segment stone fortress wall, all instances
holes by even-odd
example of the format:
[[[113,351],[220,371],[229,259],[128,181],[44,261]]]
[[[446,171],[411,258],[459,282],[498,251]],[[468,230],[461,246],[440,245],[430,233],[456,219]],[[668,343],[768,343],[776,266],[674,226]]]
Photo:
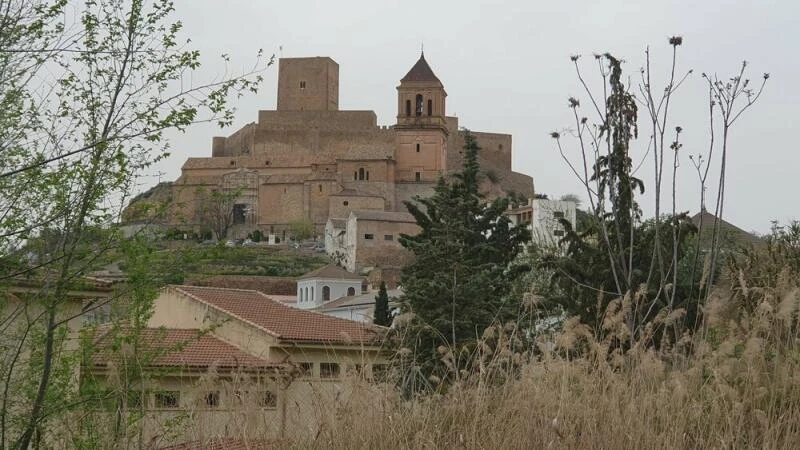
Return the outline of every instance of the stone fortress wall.
[[[257,122],[246,125],[229,136],[213,138],[211,157],[186,159],[180,178],[173,184],[174,211],[170,216],[170,224],[200,227],[199,206],[204,200],[198,193],[230,188],[221,181],[225,176],[235,172],[248,173],[246,179],[258,181],[248,184],[247,197],[235,201],[246,206],[250,217],[236,229],[245,234],[249,229],[258,228],[267,233],[282,233],[295,220],[310,219],[321,233],[328,218],[346,218],[352,210],[406,211],[403,203],[418,195],[430,195],[439,177],[462,166],[464,137],[457,118],[445,116],[443,87],[422,56],[398,88],[398,123],[396,127],[379,126],[374,111],[338,111],[338,64],[328,57],[298,58],[282,58],[279,64],[278,109],[259,111]],[[526,197],[533,197],[532,177],[511,171],[512,137],[507,134],[473,132],[480,146],[479,159],[483,171],[496,181],[487,184],[485,190],[489,197],[513,192]],[[416,92],[433,99],[428,101],[428,115],[409,116],[408,105]]]

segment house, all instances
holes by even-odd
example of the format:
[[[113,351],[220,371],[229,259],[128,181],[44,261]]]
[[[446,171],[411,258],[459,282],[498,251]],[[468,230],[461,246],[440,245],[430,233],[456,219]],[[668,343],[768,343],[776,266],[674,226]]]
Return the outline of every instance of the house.
[[[338,219],[329,219],[326,229],[326,250],[331,257],[342,264],[348,271],[362,273],[373,267],[402,267],[410,261],[411,255],[400,243],[399,239],[402,234],[413,235],[417,234],[420,229],[412,215],[406,212],[397,212],[360,210],[351,212],[344,224]]]
[[[329,264],[321,268],[305,274],[298,279],[297,286],[297,296],[296,307],[303,309],[309,309],[318,307],[334,299],[347,296],[353,296],[366,290],[366,280],[362,277],[347,271],[333,264]]]
[[[125,395],[123,404],[142,410],[146,439],[167,445],[202,438],[268,439],[307,435],[322,426],[329,416],[320,412],[332,410],[340,399],[361,395],[342,380],[346,373],[365,378],[384,368],[385,359],[380,350],[383,328],[288,306],[254,290],[185,286],[167,286],[156,299],[152,316],[139,335],[140,346],[134,346],[124,339],[113,346],[109,327],[99,327],[96,340],[99,350],[82,375],[84,383],[90,382],[110,392],[119,392],[122,381],[130,381],[129,372],[140,376],[133,385],[135,396]],[[192,417],[177,429],[168,429],[179,417]]]
[[[373,323],[375,302],[379,291],[373,291],[354,296],[344,296],[323,304],[312,310],[335,317],[366,323]],[[399,305],[396,300],[403,294],[401,289],[388,290],[390,310],[397,308]]]
[[[530,198],[528,203],[508,210],[504,213],[514,225],[526,224],[531,233],[532,242],[545,246],[557,247],[559,240],[565,235],[565,230],[561,220],[566,220],[574,227],[576,223],[576,210],[577,206],[573,201],[557,200],[552,200],[544,198]]]

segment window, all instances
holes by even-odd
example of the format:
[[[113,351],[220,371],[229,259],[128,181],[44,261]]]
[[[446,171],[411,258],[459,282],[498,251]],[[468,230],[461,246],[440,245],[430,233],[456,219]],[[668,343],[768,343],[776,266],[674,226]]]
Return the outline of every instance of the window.
[[[320,363],[320,378],[334,378],[339,376],[340,370],[339,364],[335,363]]]
[[[370,240],[374,239],[374,235],[370,233],[367,233],[364,235],[364,239],[369,240]]]
[[[206,394],[205,399],[205,404],[206,406],[211,408],[215,408],[219,406],[219,395],[220,395],[218,391],[214,391]]]
[[[406,100],[406,116],[411,116],[411,102],[410,100]]]
[[[258,399],[258,403],[260,407],[265,408],[273,408],[277,407],[277,394],[272,391],[264,391],[259,393]]]
[[[423,97],[421,94],[417,94],[416,96],[415,115],[419,117],[420,116],[422,116],[423,106]]]
[[[352,179],[357,180],[358,180],[358,171],[355,171],[354,174],[354,178]]]
[[[300,89],[303,90],[306,88],[306,81],[300,81]]]
[[[564,212],[560,211],[556,211],[553,213],[553,217],[557,219],[561,219],[564,218]]]
[[[300,370],[301,376],[312,376],[313,374],[313,368],[314,364],[310,362],[304,362],[299,364],[299,368]]]
[[[431,99],[428,99],[427,102],[427,114],[428,116],[432,116],[433,105]]]
[[[416,181],[421,181],[421,173],[416,171],[415,176]]]
[[[359,168],[358,173],[358,175],[357,179],[360,180],[364,180],[366,176],[366,172],[364,168]]]
[[[143,400],[146,399],[147,394],[140,391],[129,391],[127,395],[127,409],[137,409],[141,408],[145,405]]]
[[[231,160],[230,163],[231,166],[235,165],[235,161],[233,160]]]
[[[265,163],[266,166],[270,166],[270,162],[268,159]]]
[[[155,408],[178,408],[180,401],[180,391],[163,391],[161,392],[155,392]]]
[[[319,192],[322,192],[322,185],[320,184],[319,183],[318,188]]]
[[[564,235],[564,231],[562,230],[554,230],[553,232],[554,236],[560,237]]]
[[[368,182],[369,178],[369,171],[366,171],[366,176],[365,178]]]
[[[343,201],[343,206],[348,206],[349,204],[349,202],[347,201]]]
[[[350,286],[347,290],[347,296],[354,296],[355,294],[355,288],[351,287]]]
[[[418,142],[416,145],[416,152],[419,153],[420,151],[420,145]]]
[[[387,241],[393,241],[393,235],[389,234],[390,235],[384,235],[384,240]]]
[[[330,299],[330,287],[328,286],[323,286],[322,291],[323,297],[323,301],[329,301]]]
[[[244,224],[246,217],[247,205],[243,204],[234,204],[233,209],[233,224]]]
[[[372,367],[372,378],[377,381],[384,381],[387,376],[387,366],[384,364],[373,364]]]

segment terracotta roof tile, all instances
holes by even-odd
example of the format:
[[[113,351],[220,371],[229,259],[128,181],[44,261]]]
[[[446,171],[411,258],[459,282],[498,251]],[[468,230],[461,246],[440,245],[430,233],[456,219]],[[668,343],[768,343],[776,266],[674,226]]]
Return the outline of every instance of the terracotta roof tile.
[[[243,368],[254,369],[279,368],[283,366],[251,355],[211,335],[194,329],[146,328],[141,331],[141,341],[145,348],[145,353],[154,352],[159,355],[150,362],[149,367],[181,367],[206,368],[214,366],[221,368]],[[99,349],[93,357],[93,366],[106,366],[115,356],[111,356],[106,349],[110,343],[110,327],[102,327],[97,330],[99,334],[97,341]]]
[[[420,81],[424,82],[433,81],[431,82],[441,83],[437,76],[434,73],[424,58],[424,53],[422,53],[419,59],[411,69],[401,80],[401,82],[405,82],[409,81],[416,82]]]
[[[387,211],[363,210],[358,210],[350,212],[359,220],[395,222],[416,223],[414,216],[407,212]]]
[[[285,342],[324,344],[376,344],[380,334],[379,328],[357,322],[324,315],[324,314],[298,309],[273,300],[261,292],[246,290],[189,286],[170,286],[169,289],[194,299],[261,329]]]

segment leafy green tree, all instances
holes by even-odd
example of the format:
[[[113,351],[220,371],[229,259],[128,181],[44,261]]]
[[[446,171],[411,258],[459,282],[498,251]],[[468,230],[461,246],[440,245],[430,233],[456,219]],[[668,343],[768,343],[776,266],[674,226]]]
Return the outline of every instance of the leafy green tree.
[[[303,218],[291,222],[289,226],[291,234],[296,240],[305,240],[310,238],[314,236],[315,230],[314,223],[308,218]]]
[[[431,198],[415,198],[415,202],[405,202],[421,230],[416,236],[402,235],[399,242],[414,254],[414,261],[402,271],[403,307],[413,314],[413,319],[404,331],[403,345],[414,353],[415,363],[426,376],[433,375],[443,380],[457,378],[459,370],[468,366],[468,358],[460,358],[472,350],[477,339],[486,328],[494,324],[503,324],[518,317],[519,302],[506,298],[512,282],[524,271],[524,267],[511,268],[510,264],[530,238],[530,232],[523,226],[513,226],[504,214],[510,201],[504,197],[489,202],[479,194],[478,182],[479,166],[477,159],[479,148],[473,136],[467,132],[465,139],[463,168],[448,181],[441,177]]]
[[[26,449],[56,429],[48,423],[66,415],[77,404],[71,394],[75,357],[63,347],[68,330],[85,312],[74,313],[72,291],[81,286],[82,277],[110,261],[122,246],[123,238],[111,225],[120,220],[120,210],[146,170],[169,153],[163,134],[167,130],[184,130],[195,122],[210,121],[228,125],[234,116],[227,99],[257,89],[263,64],[259,62],[251,72],[206,83],[185,83],[200,65],[199,54],[179,40],[180,24],[169,19],[174,9],[171,0],[86,0],[82,6],[66,1],[0,0],[0,91],[0,148],[0,211],[0,295],[11,304],[1,312],[0,330],[6,342],[0,376],[0,447]],[[25,277],[41,288],[19,300],[1,293]],[[41,252],[31,246],[40,236],[46,240]]]
[[[375,305],[373,322],[378,325],[385,326],[390,326],[392,323],[392,316],[389,307],[389,299],[385,282],[381,281],[378,294],[375,298]]]

